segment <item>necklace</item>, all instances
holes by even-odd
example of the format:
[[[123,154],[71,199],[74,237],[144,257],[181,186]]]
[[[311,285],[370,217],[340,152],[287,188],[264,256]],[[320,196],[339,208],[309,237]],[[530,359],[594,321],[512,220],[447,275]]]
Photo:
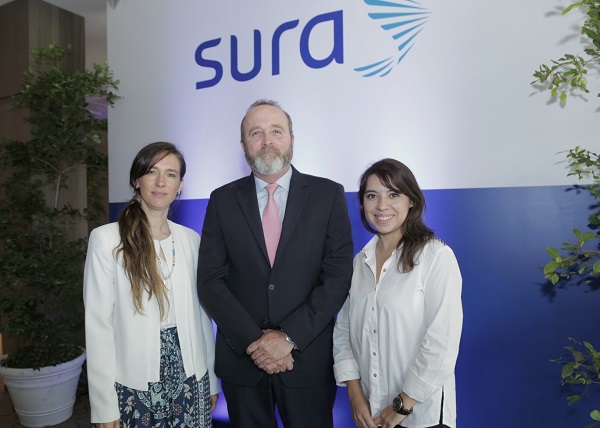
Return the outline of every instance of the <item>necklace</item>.
[[[163,264],[158,254],[156,256],[160,273],[165,285],[165,287],[167,286],[166,282],[171,276],[174,270],[175,262],[176,261],[175,257],[175,253],[174,238],[172,233],[169,228],[170,235],[171,233],[172,255],[172,262],[170,271],[166,275],[163,271],[162,264]]]

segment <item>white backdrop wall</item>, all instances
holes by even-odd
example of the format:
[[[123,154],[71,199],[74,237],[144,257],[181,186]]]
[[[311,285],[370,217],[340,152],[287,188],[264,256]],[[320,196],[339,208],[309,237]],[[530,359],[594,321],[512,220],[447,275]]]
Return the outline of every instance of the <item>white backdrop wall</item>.
[[[556,11],[565,1],[548,2],[544,0],[489,2],[425,0],[396,2],[323,0],[318,2],[205,0],[127,0],[108,10],[108,60],[120,83],[121,100],[109,112],[110,202],[128,201],[128,168],[135,153],[148,142],[168,139],[181,147],[190,165],[183,199],[205,199],[213,189],[248,172],[239,143],[239,123],[248,105],[261,97],[277,99],[292,116],[296,138],[294,164],[304,172],[326,176],[344,184],[348,192],[356,189],[357,178],[368,164],[383,157],[397,157],[412,168],[424,189],[554,185],[566,182],[561,150],[589,142],[597,112],[589,104],[596,101],[592,95],[587,102],[571,102],[567,110],[551,104],[548,93],[537,93],[529,84],[538,64],[580,47],[573,23],[582,15],[560,16]],[[400,54],[397,47],[416,32],[407,55],[384,76],[365,77],[353,69]],[[254,32],[261,33],[260,71],[251,80],[239,81],[232,78],[232,37],[238,41],[238,71],[248,74],[255,65]],[[202,44],[219,39],[218,45],[201,50],[203,61],[219,62],[223,70],[220,82],[198,90],[195,84],[216,78],[214,68],[196,63],[196,51]],[[321,68],[311,68],[302,57],[300,43],[304,35],[311,58],[323,59],[334,53],[338,59]],[[273,36],[283,23],[298,23],[279,37],[279,74],[273,75]],[[381,25],[421,18],[421,27],[396,40],[391,35],[412,27],[408,24],[385,31]],[[370,13],[417,13],[415,16],[372,19]],[[311,19],[328,14],[336,17],[310,26]],[[563,125],[577,122],[576,130]]]

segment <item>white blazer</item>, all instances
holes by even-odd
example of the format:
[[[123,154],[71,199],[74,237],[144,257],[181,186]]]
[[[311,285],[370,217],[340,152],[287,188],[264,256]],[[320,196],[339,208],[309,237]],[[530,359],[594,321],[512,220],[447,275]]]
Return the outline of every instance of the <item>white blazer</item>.
[[[135,312],[131,292],[131,285],[122,266],[122,258],[115,260],[114,249],[121,243],[117,222],[95,228],[90,235],[85,267],[83,292],[85,307],[85,324],[87,364],[92,423],[109,422],[120,418],[115,382],[139,390],[148,390],[148,382],[157,382],[160,378],[160,315],[155,297],[145,303],[143,316]],[[200,236],[193,230],[169,221],[169,226],[174,239],[176,255],[176,266],[172,276],[176,321],[185,372],[188,377],[195,374],[198,380],[208,371],[210,379],[210,394],[219,393],[219,385],[214,372],[214,334],[211,321],[200,306],[197,291],[197,267]]]

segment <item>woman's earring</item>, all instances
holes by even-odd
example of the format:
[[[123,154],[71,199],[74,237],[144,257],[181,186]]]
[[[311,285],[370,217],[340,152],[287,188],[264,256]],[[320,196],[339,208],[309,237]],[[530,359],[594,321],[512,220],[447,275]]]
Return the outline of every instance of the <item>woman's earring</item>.
[[[179,196],[181,193],[181,191],[177,191],[176,195]]]

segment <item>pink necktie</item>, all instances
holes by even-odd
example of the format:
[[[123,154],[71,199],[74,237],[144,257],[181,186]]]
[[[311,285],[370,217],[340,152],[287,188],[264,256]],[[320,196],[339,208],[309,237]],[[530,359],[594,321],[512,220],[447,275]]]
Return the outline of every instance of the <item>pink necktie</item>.
[[[281,232],[281,225],[278,206],[274,198],[274,194],[279,185],[275,183],[271,183],[266,186],[268,193],[268,200],[263,212],[262,221],[263,229],[268,255],[272,267],[273,265],[278,244]]]

